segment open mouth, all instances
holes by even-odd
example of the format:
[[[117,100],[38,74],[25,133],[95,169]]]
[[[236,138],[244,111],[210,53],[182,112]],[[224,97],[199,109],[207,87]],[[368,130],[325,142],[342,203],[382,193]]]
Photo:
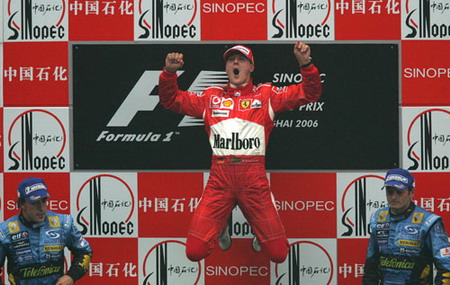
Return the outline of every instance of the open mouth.
[[[234,75],[238,75],[239,73],[239,69],[234,69],[233,71]]]

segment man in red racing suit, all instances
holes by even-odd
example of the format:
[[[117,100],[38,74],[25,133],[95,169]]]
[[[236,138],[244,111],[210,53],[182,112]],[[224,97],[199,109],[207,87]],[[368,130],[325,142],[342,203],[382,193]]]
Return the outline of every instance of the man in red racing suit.
[[[265,168],[265,153],[270,133],[274,126],[274,117],[276,113],[291,110],[305,104],[319,100],[322,90],[318,69],[311,62],[310,47],[298,40],[294,46],[294,54],[301,68],[302,83],[280,88],[273,86],[269,83],[254,86],[251,77],[254,67],[253,53],[248,47],[237,45],[224,52],[225,68],[229,81],[227,85],[210,87],[200,94],[178,90],[176,71],[184,65],[182,53],[170,53],[166,56],[164,68],[159,80],[159,89],[160,103],[166,108],[175,112],[203,119],[212,149],[213,156],[209,179],[191,223],[187,237],[186,252],[188,258],[193,261],[198,261],[208,256],[214,247],[218,234],[224,228],[233,208],[238,205],[254,231],[264,253],[274,262],[281,263],[286,259],[289,249],[285,231],[274,204],[274,199],[269,186]]]

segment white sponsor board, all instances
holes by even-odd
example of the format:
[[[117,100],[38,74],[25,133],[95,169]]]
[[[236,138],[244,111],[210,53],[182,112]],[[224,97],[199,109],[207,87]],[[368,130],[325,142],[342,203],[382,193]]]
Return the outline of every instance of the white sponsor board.
[[[406,40],[411,39],[421,39],[444,40],[450,39],[450,0],[441,0],[437,1],[431,0],[407,0],[405,1],[401,1],[402,5],[402,39]]]
[[[68,0],[36,0],[32,1],[16,0],[3,1],[4,14],[3,19],[4,41],[67,41],[69,29],[68,26]]]
[[[137,173],[71,173],[71,213],[76,220],[76,224],[84,236],[89,237],[138,237],[137,190]]]
[[[190,261],[186,256],[186,243],[185,239],[173,238],[140,238],[138,242],[139,262],[139,284],[204,284],[204,261],[194,262]]]
[[[338,238],[368,238],[370,235],[369,226],[371,215],[378,210],[387,206],[385,191],[382,190],[385,173],[380,172],[370,173],[361,173],[337,173],[337,214]]]
[[[275,0],[268,1],[269,5],[268,14],[268,39],[277,41],[282,40],[311,40],[330,41],[334,40],[335,35],[334,14],[334,0],[315,0],[311,2],[307,2],[292,0]]]
[[[69,108],[56,108],[4,108],[4,164],[5,172],[68,172],[70,168],[69,146],[70,142],[69,121]]]
[[[413,171],[430,172],[450,172],[449,162],[450,158],[450,107],[402,107],[402,146],[403,168]]]
[[[180,41],[185,41],[200,40],[200,1],[196,0],[177,0],[169,2],[158,0],[143,0],[141,1],[135,0],[134,21],[134,30],[135,40],[140,41],[150,40],[169,41],[167,40]]]

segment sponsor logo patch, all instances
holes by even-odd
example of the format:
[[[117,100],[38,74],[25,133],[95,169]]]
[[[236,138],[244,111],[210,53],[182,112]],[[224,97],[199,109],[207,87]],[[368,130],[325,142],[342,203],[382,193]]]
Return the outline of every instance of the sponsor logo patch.
[[[221,108],[229,109],[233,109],[234,105],[234,101],[232,99],[228,98],[222,98],[222,101]]]
[[[388,237],[389,235],[389,231],[387,230],[377,230],[376,233],[377,237],[380,238]]]
[[[262,106],[262,104],[260,100],[256,99],[240,99],[239,106],[239,110],[243,111],[247,111],[256,108],[261,108]]]
[[[408,183],[408,179],[405,177],[401,175],[393,174],[391,175],[389,175],[386,179],[386,181],[390,181],[394,180],[396,181],[400,181],[404,183]]]
[[[404,248],[399,248],[399,252],[404,253],[418,254],[420,253],[420,249],[416,249]]]
[[[262,106],[262,104],[260,100],[255,99],[251,105],[251,108],[261,108]]]
[[[48,218],[50,227],[54,228],[58,228],[61,227],[59,217],[55,216],[49,216]]]
[[[18,240],[26,238],[28,238],[29,235],[27,231],[24,231],[11,235],[11,240],[15,241]]]
[[[50,246],[44,246],[44,250],[45,252],[50,251],[62,251],[64,249],[64,245],[54,245]]]
[[[440,249],[440,253],[441,257],[446,257],[450,256],[450,247],[446,247],[448,248],[444,248]]]
[[[221,101],[222,101],[220,97],[214,96],[213,97],[212,95],[211,100],[210,108],[220,108]]]
[[[25,194],[27,194],[27,195],[35,191],[43,189],[47,189],[45,185],[41,183],[37,183],[37,184],[32,185],[25,188]]]
[[[231,133],[231,138],[223,137],[219,134],[214,134],[214,141],[213,148],[222,149],[237,150],[246,149],[244,150],[251,149],[258,149],[261,145],[261,140],[257,137],[251,137],[249,138],[245,137],[241,138],[240,134],[236,132]]]
[[[23,249],[25,250],[16,251],[15,254],[18,255],[23,255],[31,253],[33,251],[30,249]]]
[[[421,244],[421,242],[420,241],[404,240],[399,240],[398,243],[401,247],[402,246],[419,247]]]
[[[408,234],[415,235],[419,233],[419,229],[415,227],[408,225],[407,224],[404,228]]]
[[[419,224],[421,224],[423,220],[424,214],[422,213],[414,213],[413,217],[412,218],[412,223]]]
[[[388,211],[380,211],[378,217],[377,221],[380,222],[385,222],[387,218]]]
[[[30,244],[29,239],[25,239],[23,240],[12,242],[12,245],[13,249],[18,249],[28,247],[30,247]]]
[[[390,227],[390,223],[380,223],[376,225],[376,228],[379,229],[389,229]]]
[[[405,258],[388,257],[384,256],[380,256],[380,266],[385,268],[404,269],[409,270],[413,268],[415,264],[415,263],[410,261]]]
[[[58,265],[56,265],[49,263],[51,264],[34,264],[28,267],[24,267],[20,269],[19,274],[18,273],[19,278],[24,279],[38,278],[48,276],[59,273],[63,270],[62,266]]]
[[[213,96],[211,97],[210,108],[218,109],[216,108],[227,109],[233,109],[234,107],[234,103],[233,99],[229,98],[222,98],[217,96]]]
[[[58,231],[50,230],[48,231],[46,231],[46,235],[51,239],[58,239],[61,235]]]
[[[251,101],[250,99],[241,99],[240,101],[240,105],[241,109],[246,110],[250,109]]]
[[[229,117],[229,115],[230,111],[228,110],[213,110],[212,113],[212,117]]]
[[[20,228],[17,221],[13,221],[15,222],[9,222],[8,224],[8,228],[10,233],[17,233],[20,229]]]

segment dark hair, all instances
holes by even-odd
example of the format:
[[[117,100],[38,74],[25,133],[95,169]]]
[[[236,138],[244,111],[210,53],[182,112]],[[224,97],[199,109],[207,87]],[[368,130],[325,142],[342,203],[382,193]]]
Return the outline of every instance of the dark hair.
[[[19,207],[23,204],[25,204],[25,198],[18,198],[16,201],[16,202]]]

